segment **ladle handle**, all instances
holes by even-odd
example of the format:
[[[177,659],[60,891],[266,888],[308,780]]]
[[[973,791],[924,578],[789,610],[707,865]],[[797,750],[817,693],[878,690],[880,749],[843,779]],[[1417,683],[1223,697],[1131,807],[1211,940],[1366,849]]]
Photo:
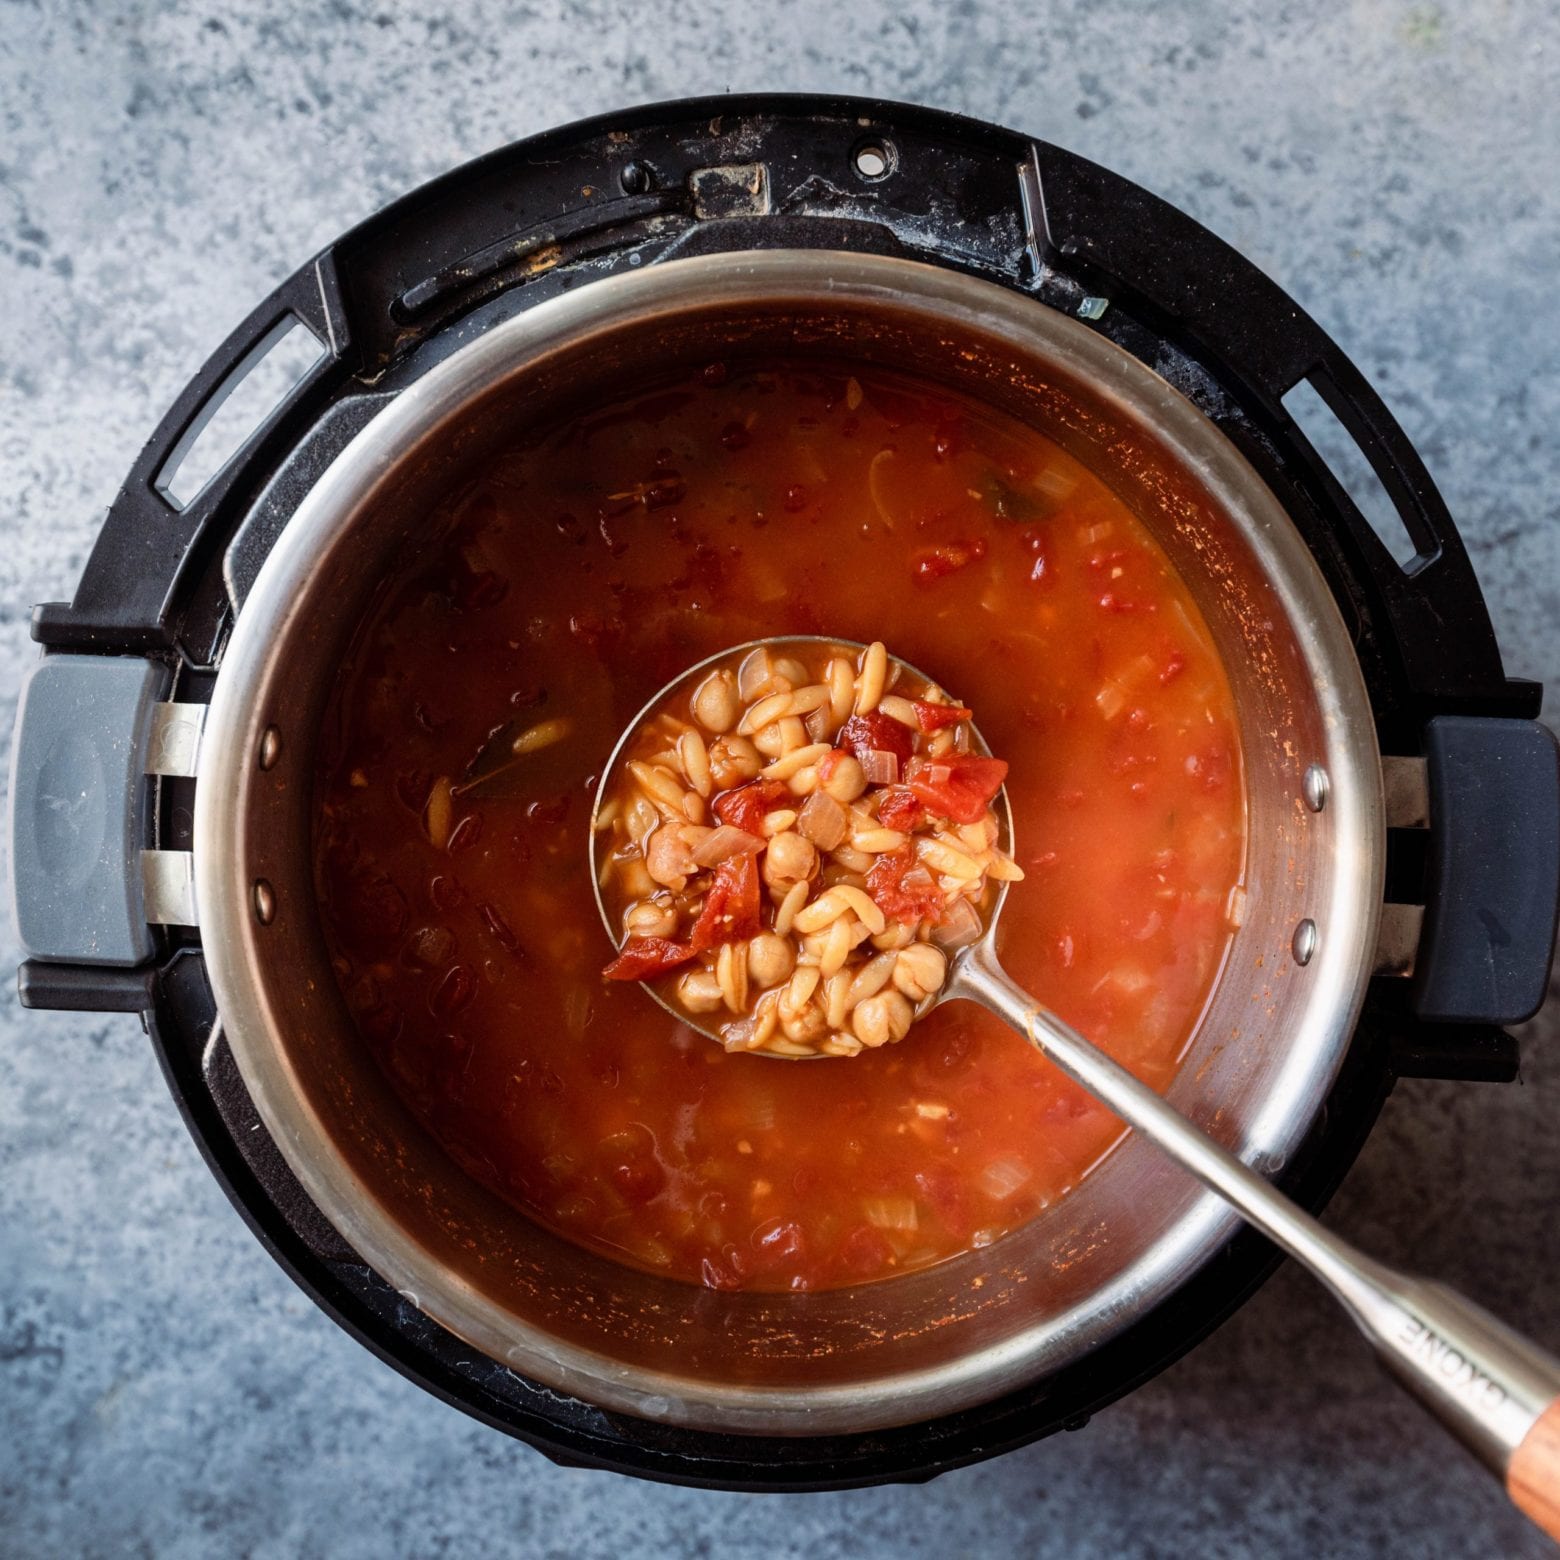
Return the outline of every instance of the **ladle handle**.
[[[1254,1226],[1316,1275],[1344,1306],[1390,1373],[1503,1480],[1514,1503],[1551,1536],[1560,1539],[1560,1362],[1446,1286],[1396,1273],[1339,1238],[1167,1104],[1158,1094],[1035,1001],[1002,970],[987,939],[958,958],[946,996],[975,1000],[1013,1027],[1066,1074],[1237,1209]]]

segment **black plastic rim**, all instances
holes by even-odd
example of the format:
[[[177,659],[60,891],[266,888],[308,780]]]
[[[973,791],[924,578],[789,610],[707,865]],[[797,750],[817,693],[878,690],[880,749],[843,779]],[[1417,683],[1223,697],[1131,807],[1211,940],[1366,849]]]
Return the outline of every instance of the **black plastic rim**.
[[[1456,530],[1412,447],[1358,371],[1290,298],[1228,246],[1153,195],[1061,149],[953,115],[863,99],[779,96],[689,100],[581,122],[504,148],[418,189],[323,250],[248,316],[186,388],[141,455],[109,513],[73,603],[39,607],[33,634],[47,648],[150,655],[173,666],[180,699],[206,698],[236,599],[317,474],[386,399],[491,323],[616,270],[690,254],[762,247],[841,249],[904,255],[980,275],[1082,319],[1167,377],[1222,429],[1267,481],[1306,537],[1344,612],[1370,689],[1384,752],[1417,752],[1423,724],[1435,714],[1535,715],[1537,687],[1505,678],[1484,603]],[[362,1343],[432,1393],[563,1462],[718,1489],[821,1489],[923,1479],[1082,1423],[1204,1338],[1261,1283],[1278,1258],[1262,1238],[1244,1232],[1169,1303],[1076,1366],[979,1409],[894,1431],[847,1438],[749,1439],[678,1430],[616,1416],[532,1385],[429,1322],[358,1261],[309,1203],[264,1135],[222,1040],[195,932],[167,929],[152,965],[129,971],[29,963],[21,975],[27,1005],[142,1011],[175,1100],[211,1169],[259,1239],[302,1288]],[[1306,1207],[1320,1208],[1353,1162],[1397,1074],[1508,1079],[1516,1072],[1515,1044],[1498,1028],[1416,1023],[1400,983],[1376,982],[1334,1092],[1279,1184]],[[283,323],[304,322],[327,350],[228,465],[185,509],[175,509],[158,485],[171,457]],[[1372,461],[1420,554],[1411,573],[1400,569],[1285,411],[1282,397],[1304,379],[1316,388]],[[189,782],[163,782],[153,844],[188,850]],[[699,178],[717,168],[764,169],[762,180]]]

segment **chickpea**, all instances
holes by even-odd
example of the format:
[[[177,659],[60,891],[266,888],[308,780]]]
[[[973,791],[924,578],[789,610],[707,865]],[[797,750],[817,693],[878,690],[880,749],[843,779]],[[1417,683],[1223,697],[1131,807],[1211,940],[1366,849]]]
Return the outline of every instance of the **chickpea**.
[[[779,721],[772,721],[752,735],[752,742],[758,752],[768,759],[773,760],[782,756],[786,750],[785,738]]]
[[[651,878],[656,882],[680,893],[686,886],[688,878],[698,871],[692,852],[695,845],[712,831],[695,825],[666,824],[652,833],[645,845],[645,864]]]
[[[691,706],[692,714],[705,729],[715,734],[727,734],[736,724],[741,710],[736,677],[731,671],[722,669],[711,673],[694,693]]]
[[[655,899],[643,899],[629,907],[624,918],[625,930],[629,936],[670,938],[676,930],[678,922],[676,910],[670,903]]]
[[[789,979],[795,966],[795,949],[790,939],[781,937],[772,932],[762,932],[752,939],[748,946],[748,968],[752,983],[761,990],[776,986]]]
[[[860,762],[852,754],[844,754],[835,763],[828,776],[820,785],[824,793],[843,804],[849,804],[863,795],[866,789],[866,781]]]
[[[703,969],[698,969],[684,974],[677,984],[677,996],[679,1001],[688,1011],[701,1014],[715,1011],[722,1006],[723,998],[720,984],[713,972]]]
[[[916,943],[899,950],[892,975],[893,985],[912,1003],[918,1003],[940,990],[946,977],[947,960],[939,949],[927,943]]]
[[[719,738],[710,746],[710,763],[713,782],[717,789],[731,788],[757,776],[764,762],[757,749],[746,738],[727,735]]]
[[[789,1011],[782,1005],[780,1012],[780,1023],[786,1038],[799,1043],[813,1043],[828,1031],[823,1012],[815,1002],[810,1002],[798,1011]]]
[[[785,831],[771,838],[763,855],[762,871],[765,882],[772,887],[810,879],[817,869],[818,855],[815,846],[801,835],[793,831]]]
[[[910,1004],[898,990],[888,990],[857,1004],[851,1016],[852,1029],[856,1037],[867,1047],[874,1048],[903,1038],[914,1019]]]
[[[816,765],[806,765],[789,778],[786,783],[793,796],[802,797],[810,795],[819,788],[819,775]]]

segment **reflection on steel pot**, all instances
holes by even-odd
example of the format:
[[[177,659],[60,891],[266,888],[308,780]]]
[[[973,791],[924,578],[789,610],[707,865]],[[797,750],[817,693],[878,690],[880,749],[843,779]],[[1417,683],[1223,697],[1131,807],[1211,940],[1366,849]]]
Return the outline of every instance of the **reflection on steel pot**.
[[[982,282],[898,259],[784,252],[686,259],[597,284],[496,327],[433,370],[356,436],[300,507],[261,570],[227,645],[206,728],[193,844],[205,955],[229,1045],[264,1122],[311,1198],[372,1266],[449,1329],[530,1376],[611,1408],[702,1429],[771,1434],[853,1434],[964,1409],[1075,1361],[1160,1301],[1229,1237],[1231,1215],[1142,1143],[1128,1139],[1081,1187],[1008,1240],[933,1270],[852,1292],[696,1295],[703,1333],[693,1370],[680,1317],[691,1301],[686,1288],[608,1263],[546,1233],[479,1187],[424,1137],[354,1041],[329,968],[314,909],[309,807],[319,717],[347,643],[379,582],[462,467],[559,398],[628,383],[657,366],[798,343],[939,378],[1060,431],[1071,451],[1126,490],[1193,591],[1233,678],[1248,766],[1250,907],[1171,1099],[1251,1157],[1282,1162],[1302,1139],[1343,1055],[1372,964],[1384,869],[1380,779],[1369,701],[1336,606],[1293,526],[1236,451],[1160,378],[1082,326]],[[1278,979],[1303,919],[1327,929],[1304,975]],[[1295,804],[1310,765],[1329,774],[1330,803],[1319,815]],[[281,731],[281,760],[266,772],[255,761],[264,731]],[[259,924],[252,887],[263,880],[277,896],[275,918]],[[987,1281],[953,1317],[948,1299],[978,1273]]]

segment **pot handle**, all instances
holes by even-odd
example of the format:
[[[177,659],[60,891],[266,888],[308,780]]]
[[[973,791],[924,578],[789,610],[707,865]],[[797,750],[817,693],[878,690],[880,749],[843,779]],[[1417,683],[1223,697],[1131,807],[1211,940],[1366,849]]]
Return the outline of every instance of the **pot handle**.
[[[1431,835],[1423,925],[1410,1002],[1417,1016],[1431,1022],[1516,1023],[1531,1017],[1545,999],[1560,913],[1560,754],[1554,734],[1535,721],[1440,715],[1426,725],[1426,777]]]
[[[149,844],[153,718],[172,677],[166,665],[138,657],[56,654],[41,659],[26,680],[19,703],[12,764],[10,828],[13,901],[20,940],[29,957],[42,962],[124,968],[144,963],[154,952],[143,879],[143,848]]]

